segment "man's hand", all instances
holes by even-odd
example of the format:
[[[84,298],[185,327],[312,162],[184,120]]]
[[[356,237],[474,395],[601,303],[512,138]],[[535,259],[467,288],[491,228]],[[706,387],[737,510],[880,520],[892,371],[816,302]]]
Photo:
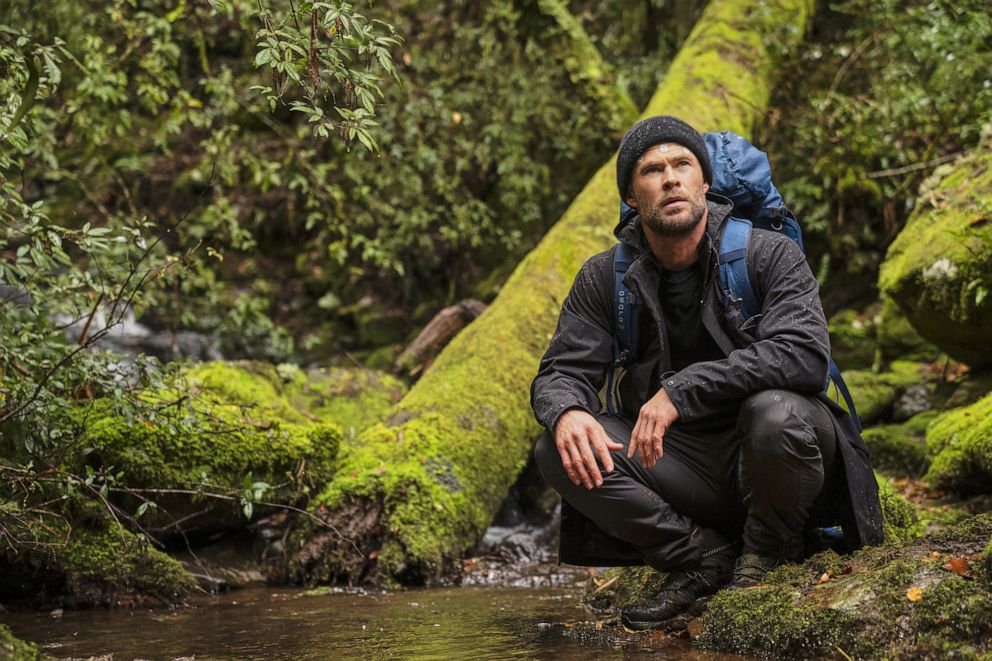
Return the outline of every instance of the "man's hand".
[[[631,436],[631,440],[628,448],[627,457],[632,458],[639,450],[642,463],[646,468],[651,468],[663,455],[663,438],[672,424],[678,420],[679,414],[666,391],[662,388],[646,403],[641,408]]]
[[[592,450],[598,455],[606,472],[612,472],[614,467],[610,451],[623,450],[623,445],[612,440],[595,417],[582,409],[571,409],[560,416],[555,428],[555,443],[561,458],[563,467],[570,480],[577,486],[581,484],[590,490],[602,484],[602,476]]]

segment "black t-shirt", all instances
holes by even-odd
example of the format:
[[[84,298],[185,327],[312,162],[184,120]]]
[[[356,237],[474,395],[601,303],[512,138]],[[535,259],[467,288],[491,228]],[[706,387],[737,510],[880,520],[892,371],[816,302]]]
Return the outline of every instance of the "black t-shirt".
[[[662,269],[660,296],[671,347],[672,369],[678,371],[697,362],[723,359],[724,355],[702,323],[702,300],[703,278],[699,262],[683,270],[673,271]]]

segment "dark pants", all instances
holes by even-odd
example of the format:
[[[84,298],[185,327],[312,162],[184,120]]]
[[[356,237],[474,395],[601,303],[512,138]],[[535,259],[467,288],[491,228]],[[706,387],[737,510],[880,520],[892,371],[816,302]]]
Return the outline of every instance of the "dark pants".
[[[662,571],[698,566],[705,549],[742,536],[745,550],[776,558],[797,559],[804,554],[804,528],[816,498],[832,476],[836,445],[833,418],[815,398],[789,391],[773,390],[758,392],[743,401],[735,428],[717,431],[702,431],[676,423],[664,437],[664,456],[650,469],[645,469],[637,456],[627,460],[626,451],[633,424],[621,418],[602,415],[598,418],[609,436],[626,447],[613,453],[614,473],[603,473],[603,485],[591,490],[573,484],[565,473],[551,433],[545,431],[535,449],[537,463],[546,481],[576,510],[594,522],[604,532],[636,548],[646,563]]]

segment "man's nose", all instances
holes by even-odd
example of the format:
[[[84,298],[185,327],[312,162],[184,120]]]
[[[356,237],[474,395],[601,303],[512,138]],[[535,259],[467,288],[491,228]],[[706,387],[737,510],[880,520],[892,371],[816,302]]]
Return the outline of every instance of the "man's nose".
[[[667,190],[680,185],[680,181],[673,167],[666,167],[663,172],[663,187]]]

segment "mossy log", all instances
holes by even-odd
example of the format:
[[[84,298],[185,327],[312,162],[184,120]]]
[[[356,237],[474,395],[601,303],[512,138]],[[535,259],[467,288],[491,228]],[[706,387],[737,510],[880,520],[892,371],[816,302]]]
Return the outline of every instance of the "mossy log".
[[[945,412],[928,427],[926,438],[928,449],[932,456],[931,466],[925,478],[935,487],[953,490],[965,494],[992,493],[992,393],[973,404]]]
[[[190,390],[146,394],[148,400],[162,403],[153,420],[129,420],[117,414],[112,401],[98,401],[80,412],[81,446],[89,449],[77,461],[92,468],[123,473],[123,480],[131,489],[143,489],[160,507],[148,513],[145,523],[153,529],[183,518],[185,533],[244,526],[240,503],[167,492],[179,490],[228,494],[241,489],[248,474],[252,481],[282,486],[264,494],[263,501],[290,502],[324,485],[333,475],[340,445],[382,417],[406,389],[396,378],[369,370],[334,370],[305,373],[293,365],[215,362],[193,366],[185,375]]]
[[[868,548],[846,558],[829,552],[818,554],[800,566],[785,566],[768,574],[765,584],[750,590],[720,591],[707,605],[697,643],[705,648],[764,657],[789,658],[835,657],[840,649],[845,658],[988,658],[992,646],[992,513],[984,513],[908,544]]]
[[[974,367],[992,365],[992,282],[992,239],[989,235],[992,199],[992,142],[987,141],[951,166],[937,170],[934,180],[924,186],[916,208],[904,228],[890,246],[880,271],[879,284],[881,290],[897,302],[919,334],[953,357]]]
[[[351,544],[318,530],[302,543],[295,557],[296,574],[301,580],[436,579],[479,539],[526,460],[539,429],[530,412],[527,389],[554,329],[561,303],[583,261],[612,244],[618,205],[613,159],[601,167],[538,246],[519,265],[488,310],[453,340],[385,422],[361,435],[353,449],[343,453],[339,472],[317,501],[327,519],[353,540]],[[812,8],[810,0],[712,0],[669,68],[643,115],[672,114],[686,118],[701,130],[729,129],[748,136],[767,104],[775,78],[778,54],[799,42]]]
[[[181,605],[197,589],[195,581],[179,562],[152,546],[147,540],[120,527],[101,509],[93,503],[84,504],[81,512],[77,503],[74,521],[52,517],[22,517],[4,522],[7,532],[20,540],[17,550],[6,546],[0,553],[0,597],[3,601],[24,603],[37,607],[61,606],[76,608],[96,606],[132,606],[140,604]]]

